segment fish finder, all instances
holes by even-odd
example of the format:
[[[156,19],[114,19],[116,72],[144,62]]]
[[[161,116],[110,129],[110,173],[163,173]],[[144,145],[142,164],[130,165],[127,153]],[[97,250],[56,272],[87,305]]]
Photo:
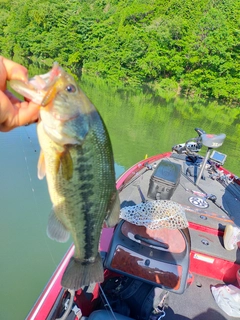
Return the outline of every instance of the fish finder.
[[[223,165],[227,157],[227,155],[214,150],[211,155],[210,158],[210,160],[215,162],[216,163],[220,165]]]

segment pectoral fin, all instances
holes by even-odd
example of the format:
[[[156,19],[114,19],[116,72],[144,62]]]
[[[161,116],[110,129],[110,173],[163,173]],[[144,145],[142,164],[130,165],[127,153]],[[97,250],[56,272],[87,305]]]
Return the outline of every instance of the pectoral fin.
[[[120,210],[120,201],[119,196],[117,191],[113,196],[109,204],[108,210],[109,214],[106,218],[106,220],[105,220],[108,227],[113,227],[117,224],[119,220]]]
[[[68,149],[67,149],[61,154],[60,159],[62,174],[64,178],[64,179],[69,180],[72,178],[73,174],[73,163],[71,155]]]
[[[61,170],[62,175],[65,180],[69,180],[72,178],[73,174],[73,163],[71,155],[68,149],[66,147],[65,150],[62,152],[56,152],[54,164],[54,169],[56,176]]]
[[[55,240],[59,242],[66,242],[69,238],[69,233],[68,231],[61,222],[56,216],[53,207],[53,209],[50,214],[47,229],[47,234],[50,239]]]
[[[38,178],[41,180],[45,177],[46,173],[45,161],[43,152],[41,149],[40,154],[38,162]]]

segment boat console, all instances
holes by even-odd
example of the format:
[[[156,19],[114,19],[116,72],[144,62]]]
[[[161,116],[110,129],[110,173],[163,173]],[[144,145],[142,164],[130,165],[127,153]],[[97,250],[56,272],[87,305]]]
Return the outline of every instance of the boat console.
[[[177,293],[183,293],[186,289],[189,270],[190,238],[188,228],[182,229],[170,229],[166,228],[150,229],[143,226],[138,226],[122,220],[115,229],[105,263],[106,268],[117,273],[123,274],[164,289],[170,291]]]

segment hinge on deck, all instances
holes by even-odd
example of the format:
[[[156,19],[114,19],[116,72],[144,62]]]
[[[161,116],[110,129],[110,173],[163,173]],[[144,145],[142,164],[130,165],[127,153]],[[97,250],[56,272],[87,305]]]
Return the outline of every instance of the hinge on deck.
[[[81,319],[82,318],[82,314],[81,309],[76,306],[78,305],[75,305],[72,309],[72,310],[75,314],[77,318],[77,319]]]

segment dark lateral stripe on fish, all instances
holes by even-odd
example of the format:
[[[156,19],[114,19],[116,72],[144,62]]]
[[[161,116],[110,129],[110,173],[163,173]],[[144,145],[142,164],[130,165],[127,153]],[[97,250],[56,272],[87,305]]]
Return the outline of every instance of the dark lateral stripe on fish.
[[[91,172],[93,165],[88,163],[87,157],[81,156],[81,162],[76,169],[80,173],[82,182],[79,186],[79,190],[81,201],[81,210],[83,214],[84,224],[85,225],[84,232],[84,259],[88,259],[94,256],[93,249],[93,245],[95,237],[93,225],[95,224],[95,216],[93,213],[96,209],[96,204],[91,200],[91,196],[93,196],[94,185],[92,182],[95,176]]]
[[[84,249],[84,259],[88,259],[93,256],[93,245],[95,237],[94,236],[94,227],[93,227],[95,222],[93,218],[95,217],[91,214],[88,213],[93,210],[95,208],[94,203],[88,200],[89,196],[92,195],[92,191],[88,192],[84,191],[86,192],[81,192],[81,196],[83,200],[82,209],[85,224],[84,233],[84,244],[85,242]]]
[[[93,185],[92,184],[88,182],[84,182],[79,188],[79,190],[84,191],[88,189],[90,189],[90,191]]]

